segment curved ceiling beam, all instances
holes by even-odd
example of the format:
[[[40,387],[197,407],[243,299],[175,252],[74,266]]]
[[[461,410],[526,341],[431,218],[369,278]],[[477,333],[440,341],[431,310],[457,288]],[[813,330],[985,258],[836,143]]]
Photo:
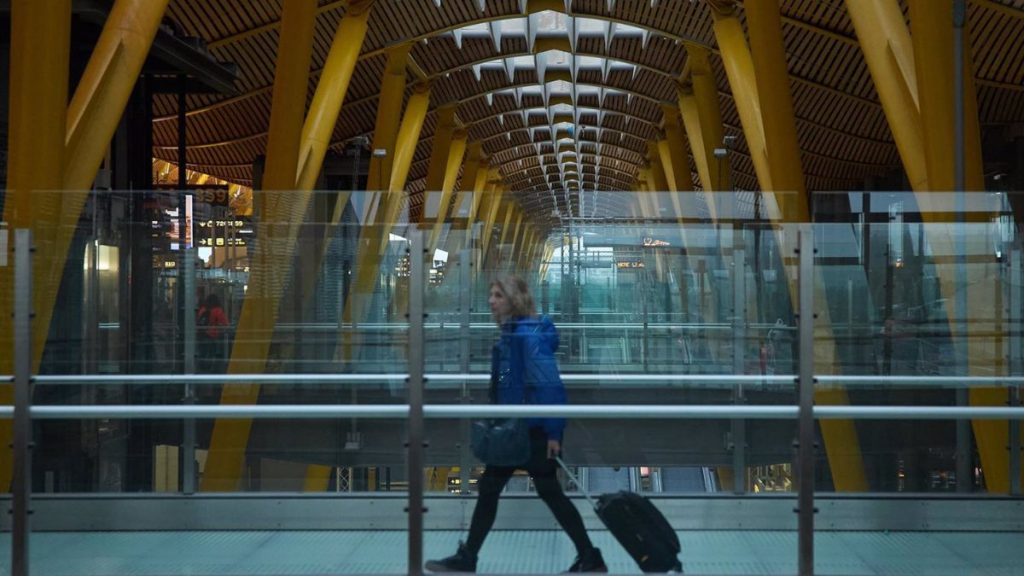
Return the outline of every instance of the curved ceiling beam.
[[[624,170],[613,167],[590,163],[577,162],[577,169],[570,171],[581,176],[585,174],[596,174],[619,178],[626,182],[633,183],[636,179],[636,175]],[[557,170],[549,172],[546,168],[550,166],[558,166],[554,164],[533,164],[535,165],[523,166],[517,172],[513,172],[505,175],[505,180],[509,182],[515,182],[517,176],[524,176],[536,169],[540,170],[546,179],[551,176],[558,176],[562,174]],[[512,160],[499,164],[497,167],[499,171],[522,160]],[[582,170],[583,166],[594,168],[596,171],[588,172]],[[602,171],[609,172],[603,175]],[[528,174],[532,177],[535,174]]]
[[[530,149],[531,153],[516,156],[510,160],[523,160],[538,157],[534,149],[534,143],[516,145],[491,155],[492,159],[500,154],[512,152],[516,152],[521,149]],[[618,156],[585,152],[581,152],[581,155],[602,156],[633,166],[638,166],[638,163]],[[625,148],[614,144],[600,143],[603,146],[609,147],[614,149],[618,152],[624,152],[638,155],[643,163],[644,155],[631,149]],[[543,156],[551,156],[557,153],[553,150],[550,152],[545,152]],[[583,144],[594,145],[599,143],[591,141],[583,141]]]

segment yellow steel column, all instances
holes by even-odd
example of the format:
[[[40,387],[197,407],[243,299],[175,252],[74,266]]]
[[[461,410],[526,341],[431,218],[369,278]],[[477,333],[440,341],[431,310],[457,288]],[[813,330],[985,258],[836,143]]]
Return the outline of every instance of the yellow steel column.
[[[513,227],[513,233],[511,245],[511,254],[510,258],[514,258],[518,247],[518,240],[520,239],[523,225],[523,221],[524,215],[521,209],[517,207],[515,217],[515,223]]]
[[[742,4],[746,14],[746,26],[751,36],[751,54],[754,60],[760,109],[771,113],[761,115],[772,181],[772,192],[777,194],[783,192],[785,201],[779,205],[783,217],[789,221],[808,221],[807,200],[803,198],[806,193],[804,186],[804,170],[800,162],[800,146],[797,140],[797,127],[796,116],[793,111],[793,98],[790,93],[790,75],[785,65],[785,55],[782,50],[782,21],[778,8],[778,0],[756,0]]]
[[[803,175],[787,66],[784,53],[778,0],[760,0],[744,4],[750,39],[750,51],[756,72],[755,77],[760,108],[770,112],[761,115],[765,140],[773,187],[771,191],[775,193],[784,219],[788,221],[807,222],[808,212],[804,179]]]
[[[686,149],[684,129],[681,124],[677,106],[663,102],[662,107],[664,118],[664,124],[665,140],[667,144],[669,162],[671,163],[674,181],[673,191],[680,192],[688,192],[693,190],[692,175]],[[664,154],[661,162],[665,163]]]
[[[716,82],[709,60],[709,50],[700,46],[687,45],[688,59],[690,75],[679,87],[679,104],[686,131],[704,191],[725,190],[728,186],[727,178],[723,175],[729,170],[727,165],[723,166],[713,155],[713,150],[717,147],[723,146],[723,126]]]
[[[772,184],[770,169],[767,159],[766,143],[753,61],[732,0],[714,0],[710,5],[712,9],[715,36],[721,51],[721,55],[759,183],[763,191],[772,191],[776,188]]]
[[[507,241],[509,233],[512,229],[512,221],[515,215],[516,209],[515,203],[510,198],[505,202],[503,222],[499,243],[499,250],[503,246],[507,245]]]
[[[909,180],[914,190],[928,190],[929,186],[921,121],[912,42],[899,6],[890,0],[846,0],[847,11],[856,32],[864,57],[873,80]]]
[[[307,96],[313,34],[316,18],[316,6],[303,0],[285,0],[282,13],[281,38],[289,41],[279,43],[272,97],[272,105],[262,189],[272,193],[278,191],[290,191],[295,188],[300,144]]]
[[[319,176],[323,161],[330,143],[367,30],[371,8],[375,0],[351,0],[346,13],[339,25],[323,68],[319,82],[303,126],[296,188],[303,191],[312,190]]]
[[[926,234],[935,254],[957,254],[956,224],[938,222],[929,193],[959,190],[955,175],[955,98],[952,60],[954,35],[952,2],[937,4],[910,0],[911,34],[919,98],[921,127],[930,191],[918,191],[919,204],[929,225]],[[949,319],[957,318],[957,313],[966,315],[966,333],[960,333],[960,323],[953,324],[952,331],[967,342],[967,369],[970,374],[1005,375],[1003,343],[995,326],[987,324],[986,318],[997,318],[1002,314],[990,296],[998,290],[998,266],[994,263],[981,270],[972,270],[969,285],[958,285],[953,267],[939,266],[939,275]],[[972,425],[989,492],[1009,492],[1009,459],[1005,446],[1009,430],[1007,421],[975,420]],[[984,191],[984,181],[980,159],[980,134],[974,88],[969,34],[964,30],[964,135],[966,193]],[[977,406],[1004,406],[1009,400],[1007,390],[1002,388],[971,388],[969,394],[970,404]],[[954,295],[961,290],[967,291],[967,309],[957,311]],[[968,249],[968,254],[983,251],[984,247]]]
[[[103,159],[133,89],[167,6],[169,0],[118,0],[114,5],[68,109],[64,181],[65,189],[75,191],[89,188]],[[70,224],[74,224],[79,216],[76,212]],[[86,198],[80,197],[79,208]]]
[[[469,209],[466,216],[466,227],[461,244],[463,248],[468,247],[472,234],[472,229],[478,214],[486,187],[489,175],[489,165],[487,159],[483,157],[482,142],[469,143],[466,163],[464,168],[461,186],[463,190],[458,194],[455,204],[456,210],[466,203],[468,198]]]
[[[299,200],[294,197],[300,143],[307,95],[313,33],[317,14],[316,6],[303,0],[286,0],[282,9],[281,38],[288,38],[289,42],[280,42],[275,69],[275,78],[272,95],[272,106],[262,190],[256,192],[261,214],[277,213],[277,203]],[[264,316],[256,322],[262,326],[273,327],[275,320],[273,312],[278,302],[256,302],[266,296],[259,290],[253,290],[251,295],[247,292],[245,305],[250,313]],[[308,466],[304,488],[308,491],[324,491],[328,484],[330,468],[322,466]],[[272,264],[268,263],[269,250],[257,248],[260,264],[249,269],[265,269]],[[302,280],[304,287],[302,294],[315,282],[315,274],[304,274]],[[225,425],[215,422],[215,433],[226,434]],[[264,234],[265,241],[274,241]],[[247,431],[234,430],[245,435]]]
[[[71,0],[40,2],[36,0],[15,0],[11,7],[10,39],[8,160],[6,190],[2,219],[11,229],[32,228],[36,250],[33,260],[33,308],[37,314],[32,327],[32,372],[38,371],[49,330],[49,322],[62,275],[65,248],[59,253],[51,246],[61,218],[67,106],[71,16]],[[14,370],[13,314],[14,308],[14,267],[9,265],[0,268],[0,372],[11,375]],[[12,419],[0,420],[0,491],[8,491],[12,476]],[[0,405],[13,405],[13,384],[0,385]]]
[[[756,55],[756,64],[744,37],[733,0],[712,0],[714,28],[761,188],[767,192],[797,192],[793,200],[778,200],[782,213],[773,216],[773,223],[808,222],[810,216],[805,196],[802,171],[795,139],[795,124],[782,45],[777,0],[761,0],[753,10],[746,4],[752,46]],[[835,486],[838,491],[865,491],[868,487],[854,422],[847,420],[827,420],[820,423]],[[832,330],[827,308],[821,307],[816,323],[816,331],[827,331],[828,342],[815,346],[815,373],[829,373],[835,369],[835,347],[831,337]],[[842,405],[850,403],[844,388],[815,391],[815,403],[825,405]],[[815,295],[818,302],[825,302],[824,286],[816,281]],[[798,294],[795,283],[790,280],[789,287],[792,302],[797,302]],[[766,126],[762,109],[772,110],[771,123]],[[782,231],[776,225],[776,233],[781,241]]]
[[[487,205],[485,201],[489,187],[489,180],[491,176],[491,171],[488,160],[481,155],[481,158],[475,163],[477,166],[471,190],[466,192],[471,195],[469,201],[469,209],[466,219],[466,229],[461,244],[461,248],[468,248],[471,242],[474,227],[480,217],[486,218],[487,212]],[[461,205],[461,201],[455,205]]]
[[[373,141],[373,148],[387,151],[384,157],[371,156],[367,181],[367,190],[376,192],[386,190],[390,177],[394,159],[395,147],[406,85],[408,56],[412,45],[407,43],[395,47],[389,50],[387,63],[381,81]]]
[[[249,285],[236,330],[242,337],[236,338],[227,371],[232,374],[243,374],[263,371],[269,350],[271,333],[276,322],[279,301],[291,262],[300,222],[305,212],[350,81],[366,30],[372,0],[354,0],[339,25],[299,141],[298,164],[292,167],[292,184],[297,190],[294,194],[278,193],[267,204],[258,233],[260,239],[250,276]],[[200,488],[204,491],[232,491],[237,489],[252,423],[251,419],[222,420],[214,424],[207,464]],[[259,395],[260,385],[239,384],[223,386],[221,404],[255,404]],[[271,114],[284,115],[277,126],[285,125],[295,115],[294,102],[275,103]],[[292,73],[279,75],[275,74],[275,96],[281,81],[280,94],[293,98],[296,87],[288,88],[285,83],[297,81]],[[283,139],[295,129],[286,125],[281,132]],[[275,225],[284,225],[286,230],[282,234]],[[300,17],[292,22],[297,26],[303,25]],[[281,179],[287,168],[279,165]],[[288,61],[294,65],[293,57],[289,51]]]
[[[436,119],[435,128],[425,181],[423,206],[426,207],[426,198],[441,191],[445,179],[454,131],[456,127],[455,120],[456,103],[448,103],[438,107],[436,111]],[[425,211],[423,211],[422,218],[426,217]]]
[[[483,243],[481,258],[485,259],[487,256],[494,230],[502,203],[505,191],[504,185],[499,180],[493,188],[490,195],[488,216],[482,233]]]
[[[447,220],[452,193],[462,164],[467,145],[467,133],[461,129],[457,129],[450,139],[448,158],[441,190],[436,221],[431,233],[428,248],[432,251],[438,247],[438,242],[443,225]],[[426,202],[426,195],[423,201]]]
[[[430,95],[430,83],[423,82],[415,86],[407,104],[400,127],[396,143],[396,149],[392,173],[388,189],[388,209],[385,213],[386,219],[382,222],[385,226],[394,224],[397,219],[408,175],[429,105]]]
[[[406,181],[430,99],[430,83],[420,83],[415,86],[406,106],[396,141],[392,172],[387,191],[383,194],[372,226],[365,226],[360,235],[360,256],[355,280],[345,305],[344,318],[346,322],[363,320],[376,280],[381,257],[387,249],[391,232],[400,214]]]
[[[666,174],[661,159],[661,154],[657,141],[652,140],[648,142],[648,157],[650,164],[650,177],[649,184],[654,192],[663,192],[668,191],[669,187]]]

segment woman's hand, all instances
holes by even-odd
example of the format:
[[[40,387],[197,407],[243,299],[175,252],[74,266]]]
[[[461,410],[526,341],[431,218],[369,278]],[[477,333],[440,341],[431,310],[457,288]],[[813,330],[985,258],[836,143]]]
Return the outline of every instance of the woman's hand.
[[[549,439],[547,445],[547,456],[549,459],[553,459],[561,455],[561,448],[560,441],[553,439]]]

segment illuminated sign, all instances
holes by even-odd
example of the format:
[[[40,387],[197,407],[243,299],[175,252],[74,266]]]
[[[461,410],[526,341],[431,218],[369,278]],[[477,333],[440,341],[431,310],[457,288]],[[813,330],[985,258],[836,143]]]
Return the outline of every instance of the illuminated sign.
[[[194,195],[195,201],[215,206],[229,206],[231,198],[228,184],[189,184],[185,189]],[[180,189],[176,184],[158,184],[154,187],[159,190],[168,190],[175,191]]]
[[[670,243],[666,241],[649,237],[645,237],[643,240],[643,246],[647,247],[658,246],[670,246]]]
[[[644,262],[640,260],[628,260],[624,261],[616,261],[616,268],[621,269],[640,269],[645,268]]]

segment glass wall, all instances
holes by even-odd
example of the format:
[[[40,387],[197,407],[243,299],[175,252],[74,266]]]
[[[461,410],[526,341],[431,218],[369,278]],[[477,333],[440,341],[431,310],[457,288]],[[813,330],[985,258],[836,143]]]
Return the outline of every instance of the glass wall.
[[[405,531],[407,499],[420,476],[433,510],[422,543],[427,554],[452,552],[467,526],[484,469],[471,450],[471,427],[496,396],[503,332],[488,303],[492,282],[512,275],[524,279],[538,317],[550,320],[553,352],[567,398],[562,455],[577,483],[560,473],[557,480],[578,502],[582,492],[633,491],[649,497],[681,532],[766,526],[791,533],[796,529],[798,389],[801,360],[813,366],[815,404],[849,411],[817,413],[813,488],[820,498],[845,493],[923,498],[938,493],[1020,495],[1019,415],[915,410],[1019,407],[1020,366],[1021,246],[1006,194],[976,194],[966,202],[952,194],[856,193],[819,196],[817,223],[779,223],[776,197],[755,193],[587,193],[591,216],[516,224],[517,218],[497,218],[491,228],[465,221],[410,223],[410,199],[365,192],[264,193],[250,215],[202,196],[158,191],[86,194],[81,218],[36,226],[36,321],[50,323],[35,365],[32,490],[36,494],[111,498],[132,495],[199,497],[240,493],[256,502],[285,495],[324,498],[342,514],[367,514],[365,525],[349,522],[348,529]],[[740,509],[694,520],[689,503],[712,495],[737,503],[784,504],[788,520],[762,524]],[[504,489],[528,529],[551,529],[531,509],[537,482],[520,471]],[[409,438],[410,389],[411,351],[422,344],[424,438]],[[799,284],[813,276],[814,329],[799,331]],[[800,230],[809,230],[815,256],[805,267],[800,264]],[[423,440],[423,470],[409,471],[409,443]],[[786,537],[773,550],[796,563],[797,539]],[[73,198],[48,194],[39,205],[73,205]],[[422,340],[411,303],[423,295]],[[38,515],[44,526],[60,526],[63,515]],[[602,530],[597,519],[585,511],[588,529]],[[162,530],[168,520],[153,517],[150,529]],[[499,529],[521,526],[505,518]],[[620,553],[615,567],[631,567]],[[10,290],[3,306],[15,310]]]

